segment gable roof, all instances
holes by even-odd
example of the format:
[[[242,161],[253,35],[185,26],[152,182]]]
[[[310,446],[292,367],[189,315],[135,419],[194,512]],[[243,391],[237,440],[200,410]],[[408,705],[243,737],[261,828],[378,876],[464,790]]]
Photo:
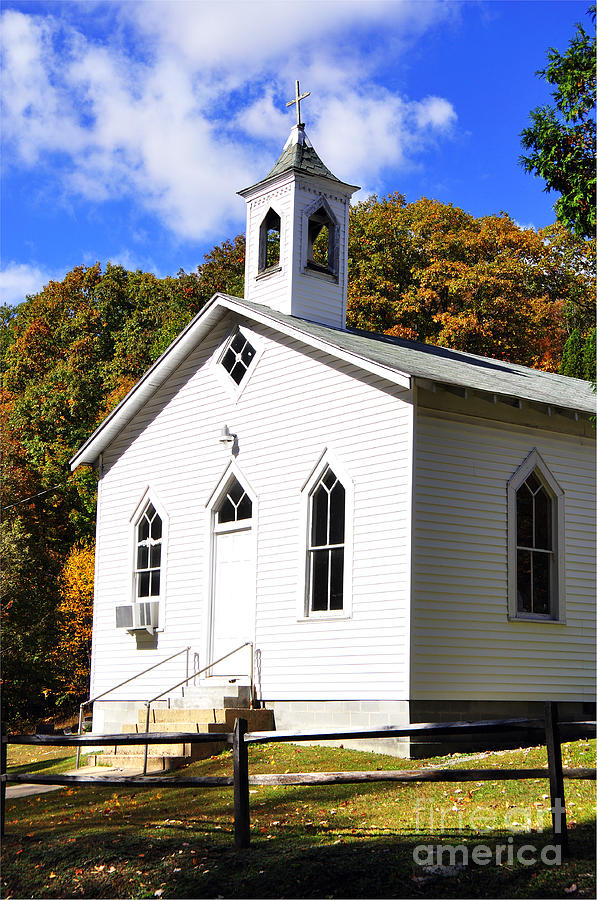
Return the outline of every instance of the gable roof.
[[[344,330],[299,319],[247,301],[240,302],[257,312],[264,312],[279,324],[290,325],[302,334],[320,338],[336,348],[401,374],[449,385],[477,390],[506,397],[518,398],[581,412],[595,413],[596,397],[589,382],[461,351],[354,329]]]
[[[410,389],[413,378],[482,391],[505,398],[518,398],[569,410],[591,414],[595,412],[595,397],[588,382],[463,352],[362,331],[334,328],[278,312],[269,307],[224,294],[216,294],[186,327],[70,460],[72,471],[80,464],[91,464],[224,315],[231,312],[298,339],[310,346],[352,363],[362,369],[385,378],[405,390]]]

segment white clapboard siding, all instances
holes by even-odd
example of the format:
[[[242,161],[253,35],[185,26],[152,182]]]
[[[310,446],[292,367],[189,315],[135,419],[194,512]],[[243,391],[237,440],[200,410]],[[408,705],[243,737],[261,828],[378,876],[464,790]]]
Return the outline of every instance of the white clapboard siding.
[[[447,699],[578,700],[594,698],[595,588],[594,442],[590,439],[533,429],[420,411],[416,419],[415,503],[412,640],[411,653],[413,699]],[[506,483],[535,446],[565,492],[566,576],[566,624],[507,620],[507,520]]]
[[[92,691],[98,693],[187,645],[206,664],[210,570],[210,527],[206,506],[231,459],[230,448],[217,440],[224,422],[238,436],[239,452],[236,463],[256,497],[254,520],[257,554],[255,643],[261,651],[263,696],[270,699],[407,698],[409,689],[410,559],[412,409],[410,397],[391,385],[262,326],[252,326],[262,352],[239,398],[224,389],[212,366],[235,321],[218,327],[185,361],[104,453],[98,536]],[[301,523],[301,490],[327,447],[350,477],[354,488],[353,559],[345,562],[353,571],[352,617],[302,620],[297,586],[304,561],[299,549],[305,537]],[[168,517],[162,632],[155,648],[137,648],[135,637],[114,628],[114,607],[131,601],[133,553],[131,518],[148,486]],[[114,697],[143,700],[184,676],[184,656],[121,689]]]

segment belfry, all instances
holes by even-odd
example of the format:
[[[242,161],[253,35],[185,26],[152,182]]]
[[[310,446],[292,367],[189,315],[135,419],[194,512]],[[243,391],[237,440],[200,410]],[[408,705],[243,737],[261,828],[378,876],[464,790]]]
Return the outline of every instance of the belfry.
[[[345,328],[347,281],[348,233],[350,198],[359,187],[340,181],[324,164],[313,147],[300,120],[300,101],[310,94],[300,95],[297,81],[296,98],[287,105],[297,103],[297,120],[279,158],[268,174],[257,183],[239,192],[247,204],[245,286],[245,299],[266,305],[281,312],[337,328]]]

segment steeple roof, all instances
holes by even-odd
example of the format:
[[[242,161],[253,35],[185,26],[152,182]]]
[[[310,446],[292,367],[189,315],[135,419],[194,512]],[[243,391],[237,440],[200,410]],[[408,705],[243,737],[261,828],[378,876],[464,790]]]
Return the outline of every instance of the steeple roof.
[[[308,174],[321,176],[339,181],[322,161],[313,147],[305,131],[304,125],[295,125],[292,130],[279,158],[264,180],[268,179],[291,169],[304,172]]]
[[[278,160],[266,176],[254,185],[239,192],[241,196],[258,186],[265,183],[278,176],[287,172],[292,171],[309,175],[322,177],[340,184],[347,184],[336,177],[322,161],[316,152],[306,134],[304,124],[294,125]],[[356,186],[348,185],[356,190]]]

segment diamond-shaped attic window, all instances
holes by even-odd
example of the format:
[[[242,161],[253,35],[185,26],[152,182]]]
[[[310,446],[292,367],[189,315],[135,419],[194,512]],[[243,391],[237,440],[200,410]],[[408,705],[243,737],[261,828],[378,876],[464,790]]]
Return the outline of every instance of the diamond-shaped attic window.
[[[255,355],[256,351],[245,336],[241,332],[237,332],[230,342],[222,358],[221,363],[235,383],[239,385],[244,377]]]

